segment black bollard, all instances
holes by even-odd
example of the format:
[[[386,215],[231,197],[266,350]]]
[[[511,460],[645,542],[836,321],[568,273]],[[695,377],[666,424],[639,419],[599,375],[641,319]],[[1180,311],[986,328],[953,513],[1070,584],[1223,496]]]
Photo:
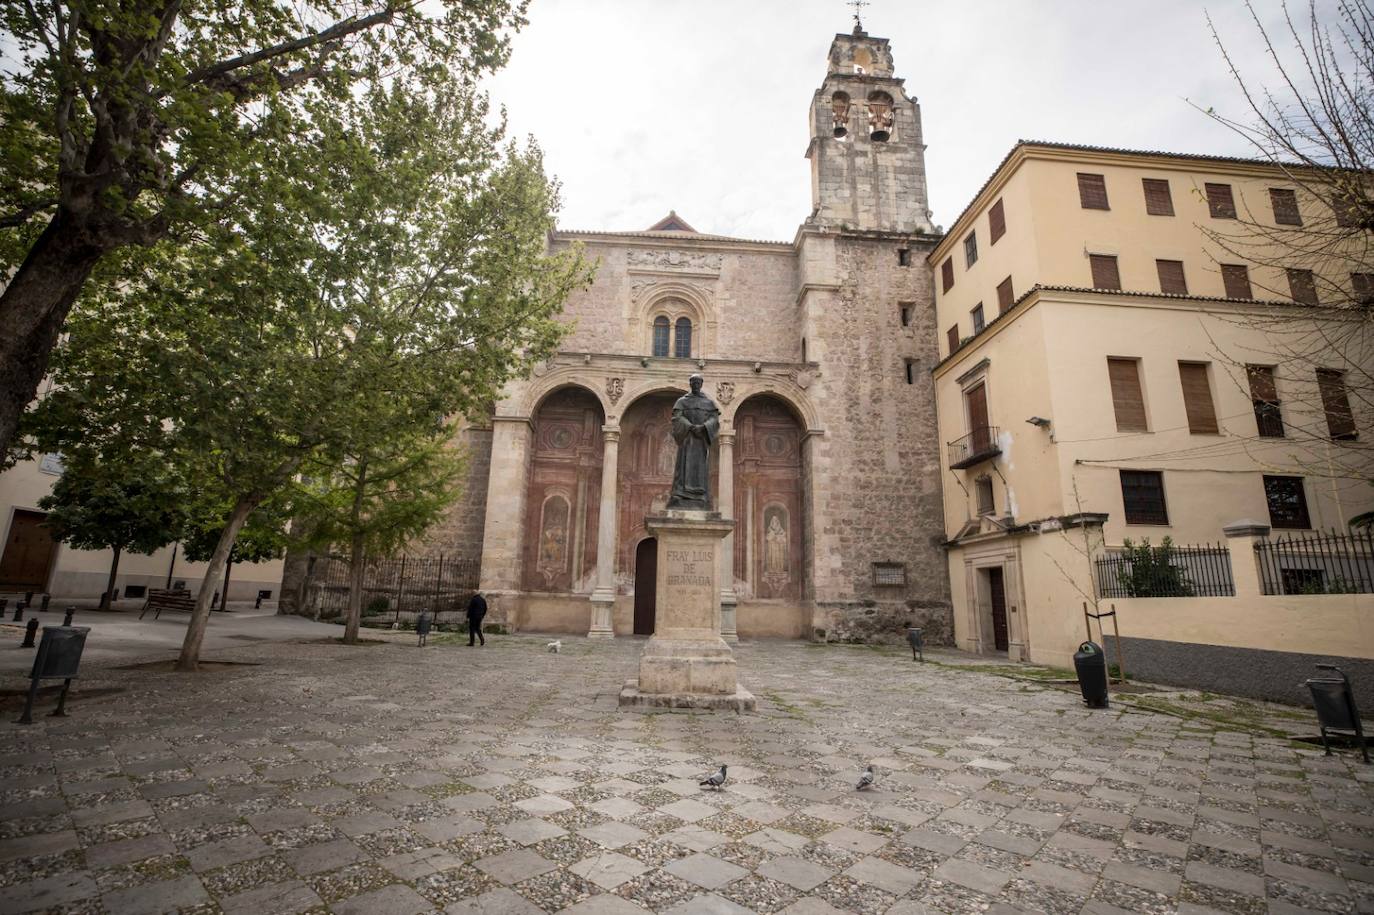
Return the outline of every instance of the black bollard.
[[[39,620],[36,618],[31,618],[27,624],[25,637],[20,647],[25,648],[35,647],[35,640],[39,625]]]
[[[23,611],[26,605],[24,601],[20,601],[16,605],[12,619],[15,622],[20,622],[23,618]]]
[[[51,595],[45,593],[42,597],[40,605],[40,610],[45,611],[49,609],[51,599]]]
[[[8,602],[8,598],[0,598],[0,618],[2,618],[7,606]]]
[[[26,606],[31,605],[33,598],[35,592],[31,591],[27,591],[25,595],[24,602]]]
[[[63,626],[72,626],[73,618],[77,608],[74,606],[69,606],[66,610]]]

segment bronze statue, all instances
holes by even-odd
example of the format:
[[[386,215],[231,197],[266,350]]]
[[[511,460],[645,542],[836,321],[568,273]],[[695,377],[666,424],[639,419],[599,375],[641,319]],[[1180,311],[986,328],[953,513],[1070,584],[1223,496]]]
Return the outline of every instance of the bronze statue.
[[[689,380],[691,391],[677,400],[672,411],[671,433],[678,446],[673,481],[667,508],[710,511],[709,476],[710,452],[719,432],[719,410],[709,397],[701,393],[704,378],[699,374],[692,374]]]

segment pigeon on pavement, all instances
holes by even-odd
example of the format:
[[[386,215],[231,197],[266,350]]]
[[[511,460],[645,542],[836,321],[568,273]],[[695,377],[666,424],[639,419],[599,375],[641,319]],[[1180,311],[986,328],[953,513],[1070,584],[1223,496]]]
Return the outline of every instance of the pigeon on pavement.
[[[712,788],[716,790],[720,790],[726,781],[727,775],[727,766],[722,764],[716,772],[700,782],[700,785]]]
[[[856,790],[865,790],[873,786],[875,782],[875,775],[873,766],[871,763],[863,772],[856,786]]]

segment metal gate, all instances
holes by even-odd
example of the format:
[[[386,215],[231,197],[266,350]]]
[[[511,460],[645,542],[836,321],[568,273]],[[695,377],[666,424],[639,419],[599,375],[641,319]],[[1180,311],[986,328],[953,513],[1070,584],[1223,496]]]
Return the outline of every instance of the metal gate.
[[[471,558],[454,558],[441,555],[434,557],[409,557],[368,559],[365,564],[362,603],[365,619],[371,607],[374,615],[390,614],[393,619],[410,618],[424,609],[436,614],[435,622],[456,622],[455,615],[461,616],[478,586],[481,561]],[[309,612],[319,619],[339,618],[346,614],[349,590],[350,566],[346,560],[336,557],[317,557],[312,560],[305,584],[306,604]],[[377,611],[384,600],[386,609]]]

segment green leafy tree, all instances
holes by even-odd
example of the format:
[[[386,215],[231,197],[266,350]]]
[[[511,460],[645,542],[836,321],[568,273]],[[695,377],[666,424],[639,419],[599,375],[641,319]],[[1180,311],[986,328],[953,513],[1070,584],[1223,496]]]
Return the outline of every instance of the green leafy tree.
[[[9,281],[0,296],[0,455],[8,449],[25,406],[34,397],[68,313],[97,267],[121,249],[192,240],[207,226],[231,218],[240,186],[269,164],[309,152],[320,138],[315,126],[322,110],[350,103],[359,93],[416,73],[460,85],[504,63],[508,53],[507,31],[524,24],[525,0],[220,0],[191,4],[162,0],[0,0],[0,43],[5,48],[0,87],[0,271]]]
[[[50,494],[39,500],[39,507],[48,513],[46,523],[55,539],[81,550],[112,550],[107,586],[101,600],[101,609],[109,609],[122,553],[150,554],[175,540],[184,520],[180,506],[185,496],[177,478],[159,454],[131,452],[108,457],[79,450],[65,455],[63,473]]]
[[[1175,549],[1171,538],[1166,536],[1158,546],[1152,546],[1148,538],[1144,538],[1137,544],[1128,538],[1124,539],[1120,567],[1117,572],[1118,581],[1129,597],[1175,597],[1194,596],[1194,588],[1185,570],[1174,564]]]
[[[553,318],[569,291],[589,281],[590,271],[577,251],[546,252],[558,194],[544,174],[538,147],[501,146],[502,127],[486,127],[485,99],[442,74],[423,71],[382,88],[312,109],[311,143],[277,147],[235,188],[232,221],[206,227],[196,241],[138,251],[121,283],[106,285],[70,316],[67,339],[53,360],[57,387],[35,410],[35,439],[50,448],[66,440],[138,435],[171,454],[199,500],[227,507],[183,646],[178,669],[194,670],[215,594],[239,531],[266,500],[284,499],[306,468],[347,460],[371,434],[379,398],[393,414],[435,426],[439,417],[478,414],[506,383],[552,353],[564,330]]]

